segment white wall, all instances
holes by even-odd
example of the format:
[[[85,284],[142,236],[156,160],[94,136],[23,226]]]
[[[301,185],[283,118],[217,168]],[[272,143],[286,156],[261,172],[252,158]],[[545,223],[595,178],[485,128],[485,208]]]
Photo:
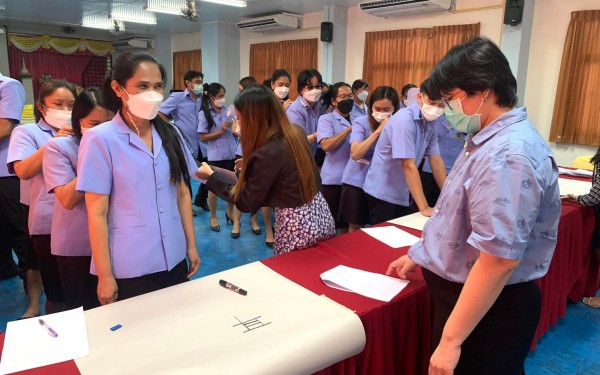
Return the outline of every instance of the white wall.
[[[171,37],[171,46],[172,52],[188,51],[191,50],[201,49],[201,36],[199,31],[194,33],[173,34]]]
[[[550,131],[557,85],[565,39],[572,11],[600,9],[600,0],[537,0],[535,6],[531,44],[529,58],[529,69],[527,79],[524,104],[527,108],[530,119],[534,123],[544,139],[548,139]],[[594,155],[598,147],[555,143],[550,143],[550,147],[554,153],[558,163],[564,165],[571,165],[576,156],[585,155]]]
[[[273,42],[287,40],[307,39],[320,38],[320,25],[323,20],[323,12],[312,13],[304,14],[303,19],[303,29],[286,32],[268,33],[263,34],[243,31],[240,32],[240,77],[244,77],[249,75],[250,48],[250,44]],[[322,43],[318,42],[318,63],[317,70],[322,71]],[[269,77],[254,77],[260,82]]]

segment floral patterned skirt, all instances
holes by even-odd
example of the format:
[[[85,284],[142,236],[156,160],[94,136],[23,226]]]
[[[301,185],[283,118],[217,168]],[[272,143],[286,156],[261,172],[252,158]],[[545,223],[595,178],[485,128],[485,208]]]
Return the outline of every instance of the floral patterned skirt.
[[[327,203],[319,191],[311,202],[302,206],[294,208],[275,208],[275,231],[274,254],[278,255],[312,246],[319,242],[334,236],[336,232],[335,227],[335,223]]]

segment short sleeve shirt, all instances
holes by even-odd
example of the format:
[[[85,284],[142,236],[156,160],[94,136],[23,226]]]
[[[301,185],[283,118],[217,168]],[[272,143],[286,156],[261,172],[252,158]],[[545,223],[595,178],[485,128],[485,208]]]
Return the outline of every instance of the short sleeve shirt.
[[[451,126],[449,124],[444,114],[435,121],[439,150],[446,169],[446,174],[448,174],[452,168],[456,159],[463,149],[466,135],[456,130]],[[433,173],[429,162],[429,158],[427,158],[423,166],[423,172]]]
[[[501,116],[467,141],[467,146],[457,160],[446,181],[433,213],[424,228],[421,241],[411,247],[408,254],[413,261],[447,280],[464,284],[481,251],[501,258],[521,261],[506,284],[522,283],[542,277],[548,270],[556,244],[561,205],[558,184],[558,170],[552,152],[528,119],[525,108],[517,108]]]
[[[233,134],[230,126],[223,135],[211,141],[207,141],[207,157],[208,161],[234,160],[235,156],[237,144],[237,139]],[[227,116],[227,108],[222,107],[220,112],[215,111],[211,106],[210,113],[215,123],[211,128],[203,111],[199,114],[197,132],[200,133],[210,134],[221,130],[222,123],[232,119]]]
[[[77,190],[110,196],[107,217],[109,246],[113,271],[116,278],[130,278],[171,269],[186,257],[186,242],[177,203],[177,185],[170,180],[170,171],[169,160],[162,146],[162,140],[152,125],[153,151],[128,127],[118,113],[112,120],[86,131],[82,139],[79,153]],[[190,174],[194,173],[197,169],[188,147],[182,139],[184,153]],[[92,262],[91,273],[96,273],[94,262]]]
[[[25,102],[25,92],[22,84],[18,81],[0,74],[0,119],[7,119],[11,120],[16,124],[20,123],[22,113]],[[0,177],[4,177],[14,175],[8,171],[6,164],[10,137],[7,137],[0,140]]]
[[[10,141],[7,159],[7,166],[10,173],[14,173],[14,162],[25,160],[52,139],[57,131],[42,119],[36,124],[20,125],[13,130]],[[31,235],[46,235],[51,233],[51,226],[55,197],[53,193],[48,193],[45,182],[43,170],[29,179],[29,200],[30,208],[28,220],[28,227]]]
[[[327,152],[321,170],[321,174],[322,184],[327,185],[341,185],[343,172],[350,158],[350,145],[349,140],[350,136],[349,133],[340,145],[335,149]],[[324,139],[334,137],[346,129],[351,126],[350,122],[336,111],[322,116],[319,118],[317,134],[317,140],[319,143]]]
[[[189,144],[190,149],[194,157],[198,156],[199,146],[199,138],[197,130],[198,124],[198,119],[201,103],[201,98],[199,95],[195,101],[187,89],[182,92],[176,92],[171,94],[160,106],[160,112],[166,115],[172,115],[174,123],[182,132]]]
[[[91,256],[91,251],[88,227],[88,219],[85,200],[83,199],[71,209],[64,208],[59,200],[55,200],[51,229],[51,254],[59,256]],[[47,191],[51,194],[56,187],[65,185],[77,177],[77,168],[79,144],[74,136],[54,138],[47,142],[44,148],[43,163],[43,172]]]
[[[373,157],[363,188],[366,193],[381,200],[397,205],[410,206],[410,193],[402,165],[402,159],[414,159],[417,166],[424,156],[439,155],[436,129],[433,123],[422,118],[418,102],[397,112],[387,123],[378,140]]]
[[[368,171],[370,166],[375,147],[374,144],[360,160],[354,160],[350,157],[344,170],[342,178],[342,183],[362,188]],[[356,118],[353,123],[349,141],[351,147],[353,143],[359,143],[367,139],[372,133],[371,126],[369,122],[369,116],[367,115]]]

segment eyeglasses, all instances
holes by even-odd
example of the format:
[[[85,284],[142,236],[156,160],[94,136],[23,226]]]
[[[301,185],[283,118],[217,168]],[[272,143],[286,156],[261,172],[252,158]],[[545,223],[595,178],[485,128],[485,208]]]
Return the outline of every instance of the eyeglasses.
[[[442,97],[441,100],[445,106],[446,106],[451,109],[453,109],[452,108],[449,103],[454,100],[453,98],[463,90],[460,90],[452,95],[448,98],[446,99]],[[465,94],[462,98],[458,99],[462,102],[468,95],[468,94],[466,91]]]
[[[322,88],[322,84],[317,84],[319,85],[311,85],[305,86],[306,89],[310,91],[313,90],[317,89],[321,89]]]
[[[352,94],[343,94],[336,97],[339,98],[342,100],[354,99],[354,95]]]

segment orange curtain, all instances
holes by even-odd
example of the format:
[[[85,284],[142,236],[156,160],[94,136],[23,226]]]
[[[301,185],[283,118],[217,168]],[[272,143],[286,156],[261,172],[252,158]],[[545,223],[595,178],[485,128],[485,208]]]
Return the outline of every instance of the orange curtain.
[[[573,12],[566,36],[556,94],[549,141],[587,145],[600,145],[600,108],[597,101],[600,96],[600,44],[597,39],[600,34],[600,10]]]
[[[480,34],[480,23],[474,24],[442,26],[436,27],[373,32],[366,33],[363,67],[363,79],[367,80],[373,88],[383,85],[392,86],[398,90],[407,83],[413,83],[418,85],[427,77],[434,66],[447,52],[452,47]]]
[[[274,70],[279,69],[284,69],[290,73],[291,77],[290,98],[293,99],[297,96],[297,84],[296,79],[298,74],[303,70],[308,68],[312,68],[316,69],[318,65],[318,39],[302,39],[267,43],[255,44],[250,44],[250,63],[249,65],[250,75],[254,77],[260,82],[271,77]]]
[[[196,50],[182,51],[173,53],[173,89],[178,90],[184,90],[185,88],[183,80],[185,73],[191,70],[202,71],[202,59],[201,48]]]

